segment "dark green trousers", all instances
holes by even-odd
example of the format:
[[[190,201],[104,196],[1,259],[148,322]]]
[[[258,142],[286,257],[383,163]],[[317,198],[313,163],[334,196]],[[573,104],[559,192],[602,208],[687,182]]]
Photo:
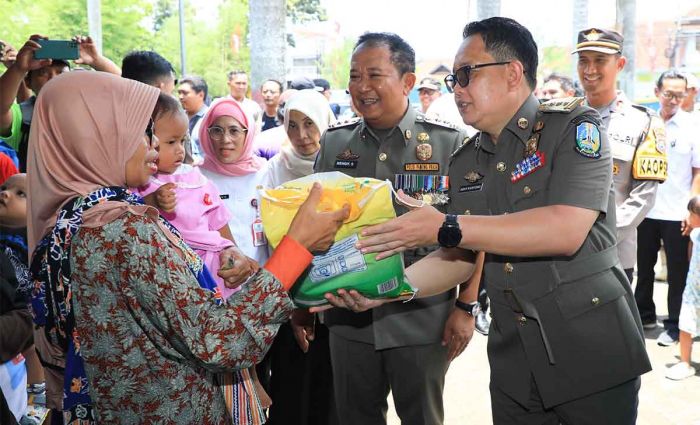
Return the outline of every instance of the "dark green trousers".
[[[442,425],[444,416],[443,400],[442,398],[447,367],[447,347],[443,347],[440,343],[392,348],[378,351],[370,344],[348,340],[335,334],[331,330],[330,335],[331,360],[333,371],[333,381],[340,425],[386,425],[387,399],[390,389],[393,396],[394,404],[402,425]]]
[[[635,425],[637,416],[638,396],[641,380],[639,377],[616,386],[548,409],[543,407],[534,378],[531,382],[531,388],[530,398],[527,405],[523,406],[498,389],[491,386],[491,400],[493,420],[493,425]]]

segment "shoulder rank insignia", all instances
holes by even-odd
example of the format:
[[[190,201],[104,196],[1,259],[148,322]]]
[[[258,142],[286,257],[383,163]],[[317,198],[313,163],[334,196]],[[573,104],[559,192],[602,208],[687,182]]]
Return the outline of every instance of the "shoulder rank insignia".
[[[441,119],[430,116],[424,116],[424,122],[444,127],[449,128],[454,130],[458,130],[457,126],[450,122],[442,120]]]
[[[346,161],[355,160],[359,159],[359,155],[352,153],[352,151],[348,148],[336,156],[337,159]]]
[[[334,129],[345,127],[357,124],[361,121],[361,117],[354,117],[349,119],[341,121],[338,121],[332,124],[328,127],[329,130]]]
[[[583,102],[584,98],[580,97],[572,97],[570,98],[554,99],[547,101],[543,103],[539,106],[539,111],[546,113],[570,113]]]
[[[582,155],[589,158],[600,158],[601,141],[600,132],[597,126],[590,122],[580,122],[576,128],[576,143],[575,150]]]

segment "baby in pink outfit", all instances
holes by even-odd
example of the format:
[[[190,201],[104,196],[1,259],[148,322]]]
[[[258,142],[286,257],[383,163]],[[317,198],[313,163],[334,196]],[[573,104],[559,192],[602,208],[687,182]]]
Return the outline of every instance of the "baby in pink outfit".
[[[217,273],[221,267],[219,254],[223,249],[236,245],[227,223],[231,220],[231,214],[220,198],[219,192],[210,180],[201,174],[198,168],[184,163],[185,153],[184,144],[187,137],[188,123],[187,116],[176,102],[171,110],[167,110],[157,117],[154,124],[154,134],[158,141],[158,172],[153,175],[146,186],[133,190],[144,198],[146,204],[157,207],[160,211],[161,215],[177,228],[188,245],[199,254],[217,285],[217,297],[224,302],[229,296],[238,291],[240,287],[232,289],[225,286],[223,280]],[[256,425],[264,423],[265,419],[260,397],[265,401],[269,398],[262,388],[255,374],[255,367],[222,375],[222,386],[227,405],[237,424]]]

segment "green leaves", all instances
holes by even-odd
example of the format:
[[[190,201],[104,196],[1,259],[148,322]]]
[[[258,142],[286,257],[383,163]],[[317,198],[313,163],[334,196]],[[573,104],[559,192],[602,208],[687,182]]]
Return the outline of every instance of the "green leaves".
[[[235,69],[250,69],[250,55],[248,31],[248,0],[223,0],[214,13],[205,13],[195,1],[185,1],[185,17],[186,73],[200,75],[207,81],[212,97],[228,95],[226,72]],[[101,0],[103,47],[103,54],[118,65],[127,53],[134,50],[155,50],[171,62],[176,70],[180,74],[180,50],[177,0]],[[68,39],[76,35],[88,35],[87,9],[85,0],[14,0],[3,2],[3,25],[0,29],[0,39],[8,42],[19,49],[32,34],[42,34],[54,39]],[[326,19],[326,13],[318,0],[287,0],[287,14],[295,23]]]
[[[312,21],[325,21],[327,18],[325,8],[322,7],[319,0],[287,0],[287,16],[291,18],[294,23],[300,23]]]

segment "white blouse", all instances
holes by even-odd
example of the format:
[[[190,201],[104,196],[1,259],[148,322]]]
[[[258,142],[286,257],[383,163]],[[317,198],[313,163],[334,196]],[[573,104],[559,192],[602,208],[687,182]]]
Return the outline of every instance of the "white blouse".
[[[267,171],[267,164],[256,172],[247,175],[234,177],[219,174],[202,168],[201,173],[213,182],[220,193],[221,198],[224,204],[230,211],[232,218],[229,223],[229,227],[237,245],[245,255],[256,260],[261,266],[265,263],[269,256],[267,244],[255,247],[253,232],[253,222],[259,217],[260,199],[258,187],[262,187]]]

